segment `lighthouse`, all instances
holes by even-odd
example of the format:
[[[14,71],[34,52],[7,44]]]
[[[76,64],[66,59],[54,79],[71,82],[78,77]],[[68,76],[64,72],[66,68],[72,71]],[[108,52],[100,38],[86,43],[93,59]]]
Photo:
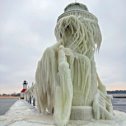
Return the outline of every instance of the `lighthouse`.
[[[27,91],[27,86],[28,84],[26,80],[24,80],[23,85],[23,89],[26,89]]]
[[[28,84],[26,80],[24,80],[23,83],[23,89],[21,90],[20,97],[22,99],[24,99],[24,96],[27,90],[27,86]]]

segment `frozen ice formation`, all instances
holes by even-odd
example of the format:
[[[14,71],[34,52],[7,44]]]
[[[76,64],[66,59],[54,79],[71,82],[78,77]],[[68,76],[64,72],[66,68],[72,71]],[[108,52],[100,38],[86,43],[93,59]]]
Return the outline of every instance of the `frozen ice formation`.
[[[111,102],[111,98],[107,94],[105,86],[102,83],[99,77],[97,72],[95,63],[94,56],[95,51],[99,51],[102,39],[101,34],[99,27],[97,18],[92,14],[90,13],[85,5],[80,3],[72,3],[65,8],[64,13],[59,16],[57,22],[55,29],[55,34],[57,41],[57,43],[51,47],[47,48],[38,64],[36,72],[36,83],[35,81],[37,100],[37,104],[38,108],[41,113],[45,113],[47,111],[54,116],[55,124],[59,126],[64,126],[68,123],[69,119],[76,120],[90,120],[93,118],[98,120],[101,119],[113,119],[113,108]]]

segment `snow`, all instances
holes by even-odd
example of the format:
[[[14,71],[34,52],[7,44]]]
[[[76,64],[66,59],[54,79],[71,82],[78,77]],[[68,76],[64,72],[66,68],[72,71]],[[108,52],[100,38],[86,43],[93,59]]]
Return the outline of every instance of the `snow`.
[[[54,126],[53,116],[47,114],[45,115],[39,113],[36,108],[27,103],[26,101],[22,100],[18,100],[10,109],[5,115],[0,116],[0,126]],[[114,111],[114,115],[115,115],[113,120],[100,120],[82,121],[69,121],[69,122],[68,126],[126,126],[126,113],[118,111]]]

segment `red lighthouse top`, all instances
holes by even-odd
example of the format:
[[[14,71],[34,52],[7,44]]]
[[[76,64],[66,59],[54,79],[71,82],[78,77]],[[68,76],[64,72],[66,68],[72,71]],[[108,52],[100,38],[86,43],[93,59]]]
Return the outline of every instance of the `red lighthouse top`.
[[[27,89],[22,89],[21,91],[22,93],[26,92]]]

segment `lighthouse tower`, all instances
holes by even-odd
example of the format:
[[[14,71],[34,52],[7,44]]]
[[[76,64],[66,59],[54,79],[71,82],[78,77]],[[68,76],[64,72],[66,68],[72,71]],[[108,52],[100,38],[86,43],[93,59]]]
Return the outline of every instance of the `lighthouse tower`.
[[[27,90],[27,86],[28,84],[26,80],[24,80],[23,83],[23,89],[21,90],[20,97],[22,99],[24,99],[24,96]]]
[[[23,85],[23,89],[26,89],[27,91],[27,86],[28,84],[26,80],[24,80]]]

